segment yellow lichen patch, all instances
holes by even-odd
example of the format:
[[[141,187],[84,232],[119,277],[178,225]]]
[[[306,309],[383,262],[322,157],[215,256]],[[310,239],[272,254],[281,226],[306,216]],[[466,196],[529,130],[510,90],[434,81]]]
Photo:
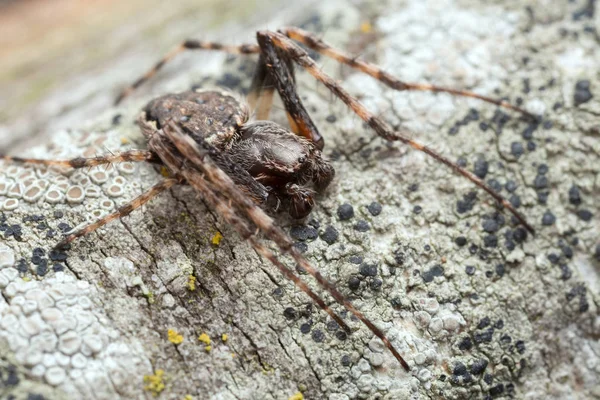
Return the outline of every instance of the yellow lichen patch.
[[[222,337],[221,338],[223,343],[227,342],[228,338],[228,335],[226,334],[222,334]]]
[[[164,177],[166,178],[170,176],[169,171],[166,167],[162,166],[160,169],[160,174]]]
[[[211,241],[213,245],[218,246],[223,238],[222,234],[221,233],[217,231],[213,237],[212,237]]]
[[[178,345],[178,344],[182,343],[184,339],[183,336],[173,329],[169,329],[168,332],[168,340],[174,344]]]
[[[165,385],[163,381],[164,374],[164,370],[158,368],[153,375],[145,375],[143,379],[145,384],[144,389],[152,393],[153,396],[157,396],[165,389]]]
[[[185,395],[183,399],[184,400],[193,400],[193,399],[192,395],[188,395],[190,394],[186,395]]]
[[[291,396],[288,400],[304,400],[303,394],[301,392],[297,392],[297,393]]]
[[[121,137],[120,140],[122,144],[128,144],[129,142],[129,140],[125,137]]]
[[[360,26],[360,31],[363,33],[368,34],[366,33],[371,33],[373,28],[370,22],[363,22]]]
[[[195,276],[190,274],[188,277],[187,287],[189,291],[194,291],[196,288],[196,278]]]
[[[211,340],[207,333],[203,333],[199,335],[198,340],[205,344],[205,350],[208,352],[210,352],[212,348],[211,344]]]

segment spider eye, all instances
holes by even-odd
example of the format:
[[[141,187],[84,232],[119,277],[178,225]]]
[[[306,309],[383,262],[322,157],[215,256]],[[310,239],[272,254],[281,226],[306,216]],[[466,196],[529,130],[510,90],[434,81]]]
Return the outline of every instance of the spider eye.
[[[298,163],[302,164],[306,161],[306,157],[302,156],[298,158]]]

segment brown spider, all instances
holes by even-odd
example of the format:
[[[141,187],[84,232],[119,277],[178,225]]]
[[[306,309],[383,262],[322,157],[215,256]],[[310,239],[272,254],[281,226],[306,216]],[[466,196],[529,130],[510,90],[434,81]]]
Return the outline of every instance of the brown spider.
[[[218,50],[238,54],[259,54],[258,66],[252,83],[247,106],[241,103],[231,93],[220,91],[189,91],[178,94],[168,94],[153,100],[146,106],[138,121],[148,142],[148,150],[133,150],[106,156],[58,161],[21,158],[4,156],[6,161],[80,168],[127,161],[146,161],[166,166],[172,175],[111,214],[66,236],[57,246],[63,246],[118,218],[126,216],[162,192],[177,184],[189,184],[260,254],[277,266],[282,273],[306,293],[344,329],[351,332],[346,323],[291,270],[280,262],[276,255],[257,240],[256,233],[260,232],[275,243],[282,252],[288,254],[341,304],[363,322],[386,346],[408,372],[411,368],[382,332],[358,310],[293,247],[293,242],[263,209],[274,210],[284,204],[293,218],[304,218],[313,209],[315,192],[321,192],[330,184],[335,170],[323,156],[324,140],[305,109],[296,91],[293,65],[297,64],[326,86],[381,137],[389,141],[399,141],[427,154],[456,171],[490,194],[533,234],[533,229],[511,204],[473,174],[428,147],[409,138],[405,133],[395,131],[386,123],[369,112],[364,106],[321,70],[295,40],[314,50],[371,76],[393,89],[440,92],[475,98],[534,117],[525,111],[508,103],[464,91],[428,85],[402,82],[374,65],[348,56],[305,31],[292,27],[276,31],[257,31],[257,45],[226,46],[218,43],[187,40],[165,56],[151,69],[118,96],[117,104],[153,75],[177,54],[188,49]],[[266,120],[269,115],[275,88],[283,101],[290,125],[290,130]],[[249,122],[250,109],[255,111],[257,121]]]

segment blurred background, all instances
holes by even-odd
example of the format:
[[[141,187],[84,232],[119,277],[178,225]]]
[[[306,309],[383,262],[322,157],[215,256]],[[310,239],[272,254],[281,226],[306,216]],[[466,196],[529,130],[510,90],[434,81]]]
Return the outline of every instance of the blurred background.
[[[232,43],[252,42],[256,28],[277,28],[267,23],[275,25],[293,19],[301,9],[314,1],[297,1],[292,5],[286,5],[280,0],[253,0],[249,1],[215,0],[172,0],[167,2],[158,0],[1,0],[0,5],[0,152],[17,153],[33,143],[41,143],[46,135],[57,130],[80,126],[82,122],[108,110],[119,90],[136,78],[166,52],[185,38],[211,39]],[[280,22],[275,22],[274,15],[280,16]],[[196,58],[196,67],[200,67]]]

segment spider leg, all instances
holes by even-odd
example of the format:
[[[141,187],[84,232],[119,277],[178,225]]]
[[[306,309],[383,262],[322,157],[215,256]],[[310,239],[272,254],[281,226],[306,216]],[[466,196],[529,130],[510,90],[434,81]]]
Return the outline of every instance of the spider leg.
[[[134,199],[130,202],[120,207],[114,212],[78,230],[72,233],[67,236],[54,247],[57,248],[62,248],[76,239],[89,233],[111,222],[116,219],[124,217],[128,215],[133,211],[146,203],[150,200],[179,182],[179,180],[171,178],[159,182],[147,191]]]
[[[124,89],[117,98],[114,104],[117,105],[137,88],[157,73],[164,65],[172,60],[178,54],[187,50],[215,50],[224,51],[231,54],[250,54],[259,53],[259,47],[253,44],[231,45],[225,45],[220,43],[195,40],[190,39],[183,42],[169,52],[149,70],[132,84]]]
[[[282,230],[274,224],[273,220],[259,207],[246,196],[222,170],[208,160],[218,151],[205,143],[201,146],[188,135],[184,135],[178,126],[171,122],[168,129],[163,129],[181,155],[205,175],[205,179],[210,182],[215,191],[226,197],[229,201],[240,213],[244,215],[263,232],[267,238],[273,241],[282,252],[288,254],[295,260],[297,264],[310,274],[332,297],[360,320],[370,329],[372,333],[379,337],[390,351],[401,364],[406,371],[410,371],[410,367],[394,347],[384,333],[369,320],[362,312],[357,309],[315,268],[305,258],[293,245],[291,238]],[[191,174],[187,172],[181,173],[191,185],[197,178],[197,174]],[[240,168],[234,165],[230,168]],[[168,164],[167,160],[163,159]]]
[[[293,61],[283,52],[279,52],[276,57],[270,57],[265,54],[266,51],[278,52],[273,48],[266,50],[259,41],[259,45],[261,48],[261,55],[259,59],[259,64],[252,87],[257,86],[262,78],[262,87],[266,87],[269,89],[263,89],[272,91],[274,86],[277,90],[284,104],[291,130],[295,133],[313,142],[320,151],[324,148],[324,139],[320,133],[304,107],[301,100],[297,94],[293,66]]]
[[[403,133],[395,131],[385,122],[368,111],[357,99],[353,97],[330,77],[322,71],[303,49],[286,36],[280,33],[266,31],[262,31],[257,34],[259,43],[268,63],[274,66],[280,65],[277,59],[277,53],[273,48],[278,48],[286,52],[292,60],[305,69],[316,79],[322,83],[336,96],[340,99],[381,137],[389,141],[399,141],[427,154],[462,175],[487,192],[505,208],[509,210],[518,220],[525,227],[533,234],[535,230],[518,211],[502,196],[496,192],[477,176],[430,148],[412,139]]]
[[[22,163],[73,168],[77,169],[79,168],[94,167],[99,165],[123,162],[160,162],[160,159],[152,152],[145,150],[130,150],[128,151],[107,155],[88,158],[79,157],[68,160],[52,160],[25,158],[8,156],[0,156],[0,159],[14,163]]]
[[[278,31],[284,35],[305,45],[318,53],[336,60],[368,75],[378,80],[390,88],[401,91],[420,91],[443,92],[458,96],[475,98],[501,107],[517,111],[530,118],[534,119],[538,119],[538,117],[524,110],[505,101],[495,99],[468,91],[457,89],[442,87],[429,84],[404,82],[393,76],[374,64],[352,57],[337,49],[327,44],[315,35],[300,28],[294,27],[287,27]]]

